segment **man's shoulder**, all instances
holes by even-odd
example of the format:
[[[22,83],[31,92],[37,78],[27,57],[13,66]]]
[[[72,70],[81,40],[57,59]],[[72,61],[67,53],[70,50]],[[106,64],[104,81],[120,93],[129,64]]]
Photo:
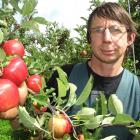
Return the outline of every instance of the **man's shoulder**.
[[[87,62],[78,62],[80,63],[67,64],[62,66],[62,68],[67,74],[69,78],[71,71],[72,73],[73,68],[79,71],[80,70],[84,68],[85,68],[85,65],[87,68]]]
[[[69,76],[75,64],[76,63],[72,63],[70,64],[66,64],[62,66],[61,67],[64,72]]]
[[[128,70],[127,71],[138,78],[139,84],[140,86],[140,76]]]
[[[48,87],[52,87],[57,88],[57,80],[56,80],[59,76],[57,71],[55,70],[52,74],[48,81],[47,80],[47,85]],[[59,67],[67,74],[68,78],[75,64],[66,64]]]

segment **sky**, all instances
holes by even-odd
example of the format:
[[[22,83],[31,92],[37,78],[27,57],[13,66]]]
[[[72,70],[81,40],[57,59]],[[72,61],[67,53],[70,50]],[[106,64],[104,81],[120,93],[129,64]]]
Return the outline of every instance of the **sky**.
[[[44,17],[45,19],[50,21],[52,22],[56,21],[60,26],[62,25],[70,30],[71,30],[72,34],[75,34],[73,30],[76,26],[76,25],[80,25],[84,24],[84,21],[80,18],[83,17],[88,17],[90,13],[88,10],[90,5],[89,0],[38,0],[38,3],[36,8],[38,13],[38,16]],[[116,2],[119,0],[99,0],[101,1],[112,2]],[[44,31],[44,27],[42,26],[41,25],[41,30]],[[18,19],[20,19],[20,18],[17,14]],[[1,5],[1,0],[0,3]]]
[[[90,5],[89,0],[38,0],[37,11],[38,11],[38,15],[43,17],[47,19],[45,20],[53,21],[51,22],[56,21],[60,26],[62,25],[67,28],[71,30],[72,31],[76,26],[77,25],[82,25],[84,21],[79,17],[88,17],[89,13],[88,9]],[[104,0],[106,1],[110,1],[113,2],[118,0]]]
[[[89,12],[88,9],[90,5],[88,0],[38,0],[37,11],[38,11],[38,15],[44,17],[48,20],[53,22],[54,21],[58,22],[60,26],[62,25],[67,28],[71,30],[76,27],[77,23],[78,25],[83,23],[83,20],[79,17],[87,17]]]

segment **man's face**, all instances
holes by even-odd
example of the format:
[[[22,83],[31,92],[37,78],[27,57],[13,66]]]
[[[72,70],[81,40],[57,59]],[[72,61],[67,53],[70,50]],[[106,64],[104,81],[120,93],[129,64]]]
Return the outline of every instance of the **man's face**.
[[[112,64],[118,61],[119,60],[123,61],[124,56],[127,48],[130,44],[130,39],[128,39],[128,34],[125,26],[116,21],[103,18],[94,17],[92,21],[90,31],[91,42],[90,44],[92,48],[93,52],[93,57],[101,62],[108,64]]]

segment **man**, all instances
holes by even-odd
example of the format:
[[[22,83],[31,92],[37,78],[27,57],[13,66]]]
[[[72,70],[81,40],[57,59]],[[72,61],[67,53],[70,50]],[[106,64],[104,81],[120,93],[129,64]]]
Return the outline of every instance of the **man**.
[[[130,72],[123,67],[123,61],[128,50],[133,43],[135,39],[137,33],[136,28],[136,24],[132,20],[130,16],[121,6],[116,3],[105,3],[98,7],[94,9],[90,16],[87,23],[87,40],[91,47],[92,51],[92,58],[84,64],[78,64],[66,65],[62,67],[69,77],[69,81],[74,83],[77,87],[77,93],[80,93],[84,87],[91,73],[94,78],[94,83],[92,91],[88,99],[88,105],[92,107],[95,99],[95,93],[98,93],[98,91],[103,91],[107,99],[113,92],[119,97],[123,104],[124,108],[124,113],[128,114],[134,118],[135,120],[139,120],[140,106],[140,79],[135,75]],[[104,129],[102,133],[103,137],[111,135],[117,135],[119,140],[127,140],[132,139],[131,135],[128,133],[127,129],[119,127],[113,127]],[[57,88],[57,83],[55,79],[59,75],[55,72],[52,77],[48,83],[49,87],[53,87]]]

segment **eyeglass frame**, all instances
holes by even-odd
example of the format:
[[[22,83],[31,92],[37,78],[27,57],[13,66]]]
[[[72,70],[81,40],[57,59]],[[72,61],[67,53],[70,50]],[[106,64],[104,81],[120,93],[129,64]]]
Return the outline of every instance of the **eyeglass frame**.
[[[127,28],[124,26],[120,26],[112,25],[114,26],[106,27],[100,27],[90,28],[90,33],[92,33],[92,32],[97,35],[103,35],[106,29],[108,29],[112,37],[113,35],[114,37],[120,35],[121,35],[127,32],[130,32],[130,28]],[[124,31],[119,30],[118,29],[120,29],[120,27],[125,27],[126,30]],[[119,28],[117,28],[115,31],[115,27],[118,27],[119,27]],[[114,31],[113,32],[113,30],[114,30]],[[118,30],[118,33],[117,31]]]

